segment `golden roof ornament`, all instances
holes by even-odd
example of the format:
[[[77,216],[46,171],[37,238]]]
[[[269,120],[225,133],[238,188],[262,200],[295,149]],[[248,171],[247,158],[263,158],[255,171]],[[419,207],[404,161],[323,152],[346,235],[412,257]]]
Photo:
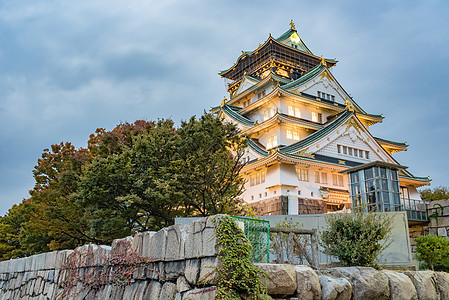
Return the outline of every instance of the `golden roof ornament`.
[[[345,98],[345,100],[344,104],[346,105],[346,109],[349,111],[354,112],[355,110],[352,104],[348,99],[349,98]]]
[[[327,67],[327,63],[325,59],[321,56],[320,61],[320,63],[326,67]]]
[[[294,26],[293,20],[291,20],[290,25],[292,30],[296,31],[295,24]]]
[[[220,107],[223,107],[224,106],[226,101],[227,101],[226,97],[224,95],[224,99],[223,99],[221,104]]]

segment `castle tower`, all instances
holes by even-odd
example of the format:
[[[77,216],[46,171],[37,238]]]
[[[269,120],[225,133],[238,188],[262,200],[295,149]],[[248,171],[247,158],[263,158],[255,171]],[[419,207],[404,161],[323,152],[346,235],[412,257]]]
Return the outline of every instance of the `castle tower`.
[[[429,177],[414,177],[391,156],[398,151],[406,151],[406,144],[372,136],[369,129],[373,124],[382,123],[383,116],[366,113],[343,88],[329,70],[336,64],[337,60],[322,58],[312,53],[300,37],[292,21],[289,30],[276,39],[271,36],[255,50],[241,53],[233,67],[218,73],[228,81],[229,101],[225,98],[220,106],[214,107],[212,111],[218,113],[223,120],[237,124],[243,134],[250,136],[242,174],[247,180],[242,198],[261,215],[326,213],[350,208],[352,203],[364,203],[375,210],[409,210],[417,202],[421,200],[416,188],[430,183]],[[357,183],[356,174],[367,174]],[[369,169],[374,174],[370,177],[365,169]],[[388,174],[389,182],[382,184]]]

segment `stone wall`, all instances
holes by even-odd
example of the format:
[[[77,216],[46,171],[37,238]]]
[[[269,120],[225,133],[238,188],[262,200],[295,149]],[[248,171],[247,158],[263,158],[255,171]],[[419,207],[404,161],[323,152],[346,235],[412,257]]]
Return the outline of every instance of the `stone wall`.
[[[409,230],[412,253],[415,253],[416,245],[415,238],[421,235],[437,235],[445,237],[449,237],[449,198],[444,200],[439,200],[430,202],[426,205],[427,211],[429,218],[429,222],[425,223],[409,225]]]
[[[213,268],[221,264],[217,256],[217,243],[213,221],[213,217],[194,221],[191,226],[181,225],[174,225],[155,232],[146,232],[112,242],[112,246],[85,245],[74,250],[55,251],[24,258],[0,262],[0,299],[157,299],[202,300],[215,299],[216,293],[217,274]],[[261,276],[269,294],[276,299],[372,299],[449,299],[449,274],[429,271],[409,272],[377,271],[371,268],[352,267],[348,268],[330,268],[318,272],[307,266],[277,264],[257,264],[268,276]]]

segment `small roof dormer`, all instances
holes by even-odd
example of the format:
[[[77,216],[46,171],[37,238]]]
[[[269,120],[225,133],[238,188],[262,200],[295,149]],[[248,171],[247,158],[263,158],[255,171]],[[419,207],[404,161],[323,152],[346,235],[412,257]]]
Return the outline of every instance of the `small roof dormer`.
[[[280,36],[280,37],[276,38],[277,41],[283,44],[299,50],[309,54],[314,55],[313,54],[305,44],[300,37],[297,31],[293,22],[293,20],[291,20],[290,25],[290,29]]]

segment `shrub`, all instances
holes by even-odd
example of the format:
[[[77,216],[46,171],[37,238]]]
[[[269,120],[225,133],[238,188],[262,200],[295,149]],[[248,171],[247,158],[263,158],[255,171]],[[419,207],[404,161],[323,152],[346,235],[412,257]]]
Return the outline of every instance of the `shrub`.
[[[424,236],[420,236],[415,239],[416,243],[416,255],[415,255],[418,260],[423,261],[429,265],[432,270],[434,270],[434,264],[443,264],[447,263],[448,258],[449,254],[449,239],[441,236],[431,235],[426,235]]]
[[[368,266],[377,267],[377,257],[391,242],[391,234],[392,218],[383,213],[372,213],[355,212],[348,214],[331,214],[326,217],[327,229],[321,232],[320,244],[324,249],[323,253],[337,257],[342,264],[346,266]]]

